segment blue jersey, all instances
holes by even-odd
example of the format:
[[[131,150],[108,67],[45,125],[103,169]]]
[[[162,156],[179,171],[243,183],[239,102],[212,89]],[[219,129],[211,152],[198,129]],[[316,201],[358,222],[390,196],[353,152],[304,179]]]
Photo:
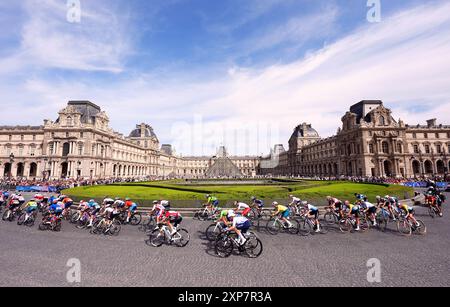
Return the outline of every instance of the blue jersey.
[[[52,212],[59,213],[63,211],[62,207],[58,204],[53,204],[49,207],[49,211]]]

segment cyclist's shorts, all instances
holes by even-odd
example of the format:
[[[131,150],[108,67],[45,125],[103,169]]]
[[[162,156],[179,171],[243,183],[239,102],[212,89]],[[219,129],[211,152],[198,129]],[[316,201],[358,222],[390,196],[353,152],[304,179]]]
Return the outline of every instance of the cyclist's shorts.
[[[30,214],[31,213],[37,209],[37,207],[27,207],[26,209],[26,213]]]
[[[133,205],[129,208],[130,212],[135,212],[137,209],[137,205]]]
[[[264,203],[260,202],[262,203],[257,203],[257,205],[259,208],[263,208],[264,207]]]
[[[316,218],[317,218],[319,214],[319,210],[311,210],[311,213],[310,214],[314,216]]]
[[[408,209],[408,213],[410,214],[414,214],[414,209],[410,208],[412,209]]]
[[[376,207],[370,207],[369,209],[368,207],[368,212],[372,214],[372,213],[376,213],[377,209]]]
[[[67,202],[64,204],[64,208],[66,209],[70,208],[73,204],[73,202]]]
[[[282,212],[281,216],[284,218],[288,218],[290,213],[290,210],[289,209],[285,210],[284,212]]]
[[[93,215],[97,214],[100,210],[100,208],[92,208],[92,210],[91,214]]]
[[[212,203],[213,206],[216,207],[219,205],[219,200],[214,200]]]
[[[180,216],[176,217],[175,219],[171,219],[170,222],[174,225],[172,226],[177,227],[182,221],[182,217]]]
[[[359,217],[360,212],[359,209],[353,209],[351,212],[351,214],[355,215],[355,217]]]
[[[237,229],[244,233],[248,231],[248,230],[251,226],[251,224],[249,220],[248,220],[243,223],[244,224],[236,225],[236,227]]]

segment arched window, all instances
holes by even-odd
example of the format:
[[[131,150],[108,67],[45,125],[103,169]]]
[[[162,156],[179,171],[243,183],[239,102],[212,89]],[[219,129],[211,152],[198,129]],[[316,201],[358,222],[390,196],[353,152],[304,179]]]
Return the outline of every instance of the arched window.
[[[73,121],[72,117],[68,116],[66,120],[67,126],[73,126]]]
[[[388,154],[389,152],[389,144],[387,142],[383,142],[382,145],[382,149],[383,153]]]
[[[380,126],[384,126],[385,124],[385,120],[384,116],[380,116],[379,120]]]
[[[398,153],[402,153],[403,149],[402,147],[402,143],[400,142],[398,142],[397,145],[397,151]]]

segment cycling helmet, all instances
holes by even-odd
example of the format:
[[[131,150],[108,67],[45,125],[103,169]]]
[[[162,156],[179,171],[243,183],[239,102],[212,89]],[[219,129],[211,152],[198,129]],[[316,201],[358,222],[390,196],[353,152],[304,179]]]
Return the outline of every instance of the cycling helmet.
[[[308,202],[307,201],[302,201],[301,203],[303,206],[307,206],[308,204]]]
[[[229,218],[234,218],[235,216],[235,215],[234,211],[230,210],[229,209],[227,216]]]
[[[291,194],[291,195],[288,196],[291,198],[295,197]]]
[[[158,201],[154,200],[153,203],[155,205],[159,203]]]
[[[391,197],[388,195],[387,195],[383,198],[388,199]]]
[[[126,201],[130,201],[130,198],[127,197],[125,200]]]
[[[331,196],[327,196],[326,198],[327,200],[331,200],[333,198]]]
[[[274,206],[277,206],[278,204],[279,203],[275,201],[271,204]]]
[[[206,194],[206,198],[209,198],[211,196],[208,194]]]
[[[251,198],[252,201],[255,201],[256,199],[255,195],[254,197],[253,195]]]

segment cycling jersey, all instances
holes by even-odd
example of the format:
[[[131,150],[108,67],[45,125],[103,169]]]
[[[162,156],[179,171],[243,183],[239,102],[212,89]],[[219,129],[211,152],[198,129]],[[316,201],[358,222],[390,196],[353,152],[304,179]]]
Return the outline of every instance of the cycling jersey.
[[[301,199],[296,197],[293,197],[292,199],[292,203],[299,204],[297,203],[301,202]]]
[[[241,230],[241,229],[246,227],[248,224],[248,226],[247,230],[250,226],[249,224],[250,224],[249,220],[245,217],[241,216],[236,216],[233,220],[233,227],[237,227],[236,228]]]
[[[249,208],[249,205],[245,204],[246,203],[239,202],[237,205],[238,210],[240,210]]]
[[[364,209],[368,209],[374,207],[375,207],[375,205],[369,202],[365,201],[361,203],[361,205]]]
[[[61,213],[63,211],[62,204],[63,203],[56,203],[58,204],[53,204],[49,207],[49,211],[53,213]]]
[[[166,211],[165,216],[166,218],[175,219],[179,217],[180,215],[180,213],[176,211]]]
[[[37,210],[38,205],[37,204],[37,203],[33,201],[29,201],[31,202],[28,202],[25,208],[26,212],[29,213],[33,212],[33,211]]]
[[[310,204],[309,204],[306,206],[309,211],[318,211],[318,208]]]
[[[132,212],[136,211],[137,209],[137,204],[133,202],[129,208],[129,211]]]
[[[125,202],[121,200],[118,200],[114,202],[114,205],[119,208],[121,208],[125,206]]]
[[[260,208],[264,206],[264,202],[262,200],[256,199],[255,201],[254,199],[254,204],[255,204]]]
[[[207,199],[207,203],[213,205],[213,206],[217,206],[219,203],[218,199],[216,197],[212,196],[211,196]]]
[[[110,198],[105,198],[103,201],[104,204],[110,204],[110,205],[114,204],[114,200]]]
[[[276,211],[280,213],[287,211],[289,209],[285,206],[281,205],[277,205],[276,207]]]
[[[126,208],[130,208],[132,206],[133,202],[129,200],[125,202],[125,206]]]
[[[412,212],[413,210],[413,208],[405,204],[401,204],[399,207],[399,209],[404,210],[406,212]]]
[[[348,206],[349,210],[349,212],[354,213],[358,212],[360,208],[360,206],[355,204],[350,203]]]

